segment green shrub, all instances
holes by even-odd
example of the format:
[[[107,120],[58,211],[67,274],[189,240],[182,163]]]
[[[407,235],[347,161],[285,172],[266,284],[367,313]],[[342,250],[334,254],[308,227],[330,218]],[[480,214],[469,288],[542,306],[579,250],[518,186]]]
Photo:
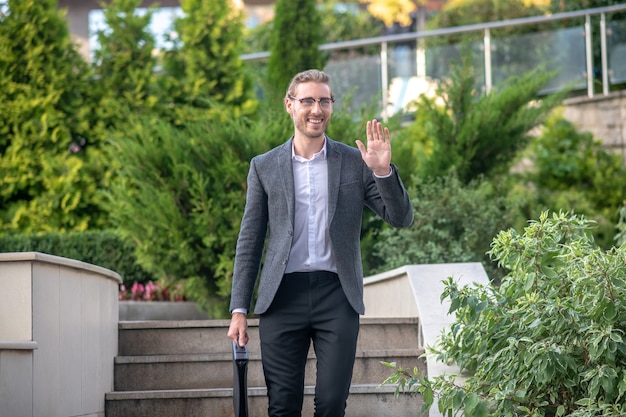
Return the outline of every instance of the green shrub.
[[[491,177],[506,174],[519,151],[530,141],[532,129],[542,124],[553,108],[561,102],[564,93],[549,95],[537,101],[538,93],[554,74],[537,68],[519,77],[511,77],[500,87],[486,94],[476,88],[475,73],[468,58],[454,66],[450,78],[438,84],[434,97],[422,96],[415,102],[415,127],[410,127],[415,136],[402,134],[394,142],[408,142],[397,145],[402,149],[410,149],[418,159],[411,165],[401,161],[411,169],[410,173],[425,177],[443,176],[454,171],[459,179],[465,184],[482,176]]]
[[[374,255],[383,261],[378,272],[410,264],[446,263],[451,262],[482,262],[491,279],[496,279],[503,274],[486,254],[489,250],[491,241],[498,232],[511,226],[514,221],[511,214],[515,211],[506,200],[505,193],[494,184],[484,180],[476,180],[466,186],[453,174],[441,178],[415,179],[416,184],[408,189],[413,205],[415,218],[411,227],[404,229],[385,228],[380,234],[374,247]]]
[[[231,4],[230,0],[187,0],[180,3],[184,15],[174,19],[173,26],[176,37],[169,39],[173,46],[163,53],[163,73],[159,78],[161,89],[173,111],[170,116],[174,122],[179,123],[181,118],[188,117],[188,113],[180,113],[180,107],[190,106],[198,112],[197,119],[202,120],[212,114],[213,107],[217,104],[225,106],[237,116],[254,114],[257,109],[257,102],[253,95],[252,81],[240,56],[242,48],[244,24],[242,12]],[[167,117],[168,113],[163,113],[162,117]]]
[[[0,118],[0,228],[15,233],[66,230],[81,231],[91,227],[102,227],[105,219],[96,190],[106,181],[106,169],[101,160],[101,131],[91,118],[95,103],[89,100],[92,88],[89,68],[72,43],[67,22],[54,0],[1,2],[4,6],[0,18],[0,100],[2,104]]]
[[[555,113],[548,119],[539,135],[533,139],[523,156],[530,162],[530,167],[514,178],[517,183],[512,189],[512,193],[526,193],[531,197],[527,200],[530,204],[523,213],[525,218],[533,218],[546,210],[556,211],[561,210],[582,214],[596,221],[597,227],[593,230],[595,242],[601,247],[607,249],[614,245],[615,225],[618,220],[615,209],[626,199],[626,169],[621,156],[608,150],[588,132],[579,132],[572,123]]]
[[[455,321],[442,336],[437,346],[429,348],[439,361],[455,363],[470,374],[461,384],[451,375],[426,378],[398,367],[386,382],[400,382],[400,388],[423,393],[426,408],[433,404],[436,396],[439,409],[445,413],[462,413],[466,416],[624,416],[626,389],[626,246],[614,247],[607,251],[598,248],[590,232],[595,224],[583,216],[543,212],[538,221],[532,221],[521,234],[513,229],[503,231],[494,239],[490,253],[494,260],[511,272],[503,279],[501,285],[458,287],[451,276],[441,297],[450,300],[450,313],[455,314]]]
[[[138,265],[134,253],[134,245],[124,240],[117,232],[110,230],[94,231],[58,233],[0,235],[0,252],[39,252],[81,261],[109,269],[119,274],[122,278],[126,287],[130,288],[134,282],[146,283],[155,278]]]

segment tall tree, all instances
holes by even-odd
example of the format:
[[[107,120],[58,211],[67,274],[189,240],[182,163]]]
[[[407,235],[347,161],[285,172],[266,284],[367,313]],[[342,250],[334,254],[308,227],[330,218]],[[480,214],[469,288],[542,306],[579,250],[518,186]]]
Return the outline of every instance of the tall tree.
[[[91,163],[97,159],[97,148],[88,116],[91,112],[89,101],[88,66],[71,42],[67,22],[59,11],[55,0],[10,0],[4,3],[6,13],[0,16],[0,100],[4,105],[0,116],[0,221],[3,231],[82,230],[95,223],[101,211],[94,194],[100,180],[98,169]]]
[[[248,114],[256,111],[256,100],[253,96],[252,82],[240,57],[243,39],[243,20],[241,12],[234,5],[232,0],[181,0],[181,7],[185,15],[174,20],[174,27],[177,37],[174,41],[174,48],[164,54],[164,63],[165,73],[162,78],[164,85],[174,104],[185,104],[204,110],[213,108],[217,103],[227,106],[238,114]],[[202,116],[206,117],[206,112],[201,112]]]
[[[318,7],[318,12],[323,18],[321,22],[322,26],[321,30],[325,35],[324,43],[331,43],[374,37],[380,35],[384,26],[382,22],[366,11],[361,9],[356,4],[347,6],[339,0],[324,0]],[[245,42],[246,52],[252,53],[270,50],[270,37],[274,21],[269,21],[258,25],[247,31]]]
[[[270,39],[270,56],[268,62],[267,87],[270,98],[275,102],[280,101],[289,82],[296,73],[311,68],[323,69],[326,61],[324,54],[319,50],[319,46],[326,41],[320,15],[317,10],[315,0],[278,0],[275,5],[275,16]]]
[[[98,31],[97,35],[99,47],[94,53],[94,71],[97,76],[98,81],[97,85],[101,100],[107,103],[116,102],[111,106],[99,106],[99,109],[108,109],[110,113],[102,115],[105,119],[109,119],[108,123],[113,123],[118,119],[119,105],[123,104],[129,110],[135,112],[150,109],[158,105],[159,101],[155,89],[156,83],[155,68],[157,62],[153,54],[155,47],[155,39],[149,28],[155,8],[150,8],[146,14],[137,14],[137,7],[141,5],[141,0],[114,0],[105,6],[104,13],[107,29]]]

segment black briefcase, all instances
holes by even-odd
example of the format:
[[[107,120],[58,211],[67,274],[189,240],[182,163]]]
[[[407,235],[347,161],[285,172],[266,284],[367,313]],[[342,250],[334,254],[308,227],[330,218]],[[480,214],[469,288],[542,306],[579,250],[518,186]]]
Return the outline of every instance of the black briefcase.
[[[247,347],[241,347],[235,342],[233,342],[233,364],[234,368],[233,383],[233,395],[234,417],[248,417],[247,377],[248,359]]]

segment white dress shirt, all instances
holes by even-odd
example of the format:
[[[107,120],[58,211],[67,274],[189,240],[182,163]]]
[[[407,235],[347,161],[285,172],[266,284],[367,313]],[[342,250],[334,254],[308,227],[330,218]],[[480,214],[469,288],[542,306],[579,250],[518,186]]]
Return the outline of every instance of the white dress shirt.
[[[295,193],[295,207],[294,232],[291,250],[285,273],[323,270],[337,272],[336,262],[332,253],[329,233],[328,204],[328,171],[326,153],[326,143],[323,148],[310,159],[296,155],[292,147],[292,158]]]

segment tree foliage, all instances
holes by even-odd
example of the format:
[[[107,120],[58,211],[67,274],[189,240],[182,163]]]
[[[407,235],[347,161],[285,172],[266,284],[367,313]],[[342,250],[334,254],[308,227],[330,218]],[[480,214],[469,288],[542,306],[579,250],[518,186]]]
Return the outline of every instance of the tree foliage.
[[[90,118],[94,104],[90,100],[89,68],[71,43],[67,23],[54,0],[7,1],[9,12],[0,18],[0,94],[4,109],[0,114],[0,220],[4,230],[35,232],[49,230],[83,230],[97,225],[101,212],[95,190],[101,185],[102,173],[100,168],[98,136],[93,134],[94,127]]]
[[[622,157],[606,148],[588,132],[579,132],[574,125],[555,112],[544,124],[539,135],[533,138],[529,146],[521,156],[530,163],[528,167],[510,178],[509,183],[515,182],[510,194],[527,194],[533,197],[526,200],[528,205],[523,211],[526,218],[536,217],[543,210],[565,210],[585,215],[597,222],[597,227],[593,230],[596,243],[608,250],[614,243],[614,226],[618,219],[616,212],[626,198],[626,168]]]
[[[622,4],[623,2],[619,0],[553,0],[549,0],[550,9],[553,13],[580,10],[593,8],[604,7]]]
[[[494,260],[511,272],[498,285],[459,287],[451,276],[442,297],[450,300],[450,313],[455,315],[455,320],[436,346],[429,349],[440,361],[456,363],[470,374],[463,382],[456,381],[453,375],[427,378],[398,367],[387,382],[401,382],[400,386],[424,394],[425,410],[437,401],[438,409],[445,413],[463,413],[466,417],[498,416],[571,416],[580,417],[624,415],[626,388],[626,343],[624,337],[626,330],[626,246],[614,247],[606,252],[595,245],[590,230],[594,225],[585,216],[543,212],[538,221],[532,221],[521,234],[512,229],[502,232],[494,239],[490,253]]]
[[[550,95],[537,100],[538,93],[553,74],[537,69],[518,77],[511,77],[503,86],[488,93],[484,93],[477,89],[473,70],[466,58],[461,65],[454,65],[451,78],[440,83],[437,87],[435,97],[430,98],[424,95],[417,100],[416,114],[424,113],[418,120],[426,121],[422,127],[429,142],[427,147],[433,151],[418,166],[418,176],[442,176],[455,171],[462,183],[467,183],[483,175],[488,176],[506,172],[518,151],[529,142],[531,130],[542,123],[549,114],[550,110],[557,106],[563,99],[563,93]]]
[[[476,180],[464,185],[453,173],[445,177],[425,178],[417,178],[408,191],[412,201],[415,217],[413,224],[408,228],[403,229],[385,228],[379,233],[372,252],[382,262],[375,272],[382,272],[406,265],[457,262],[481,262],[491,279],[496,280],[503,274],[486,254],[490,248],[490,242],[499,231],[507,228],[514,224],[518,212],[514,202],[509,201],[503,187],[484,180]]]
[[[338,0],[325,0],[317,6],[318,13],[323,17],[319,30],[325,34],[324,43],[332,43],[374,37],[380,35],[383,25],[370,14],[356,7],[352,8],[340,3]],[[257,52],[268,51],[270,48],[270,40],[273,24],[273,20],[259,25],[249,30],[245,37],[245,43],[244,47],[246,52]]]
[[[155,72],[157,61],[153,54],[155,47],[155,39],[149,28],[155,9],[154,5],[143,15],[137,14],[137,9],[141,4],[141,0],[112,0],[103,11],[108,29],[97,31],[98,47],[94,52],[93,68],[98,81],[94,86],[98,91],[101,104],[98,108],[102,120],[108,127],[113,126],[119,118],[120,106],[124,106],[127,112],[144,112],[152,110],[162,101],[156,89],[156,76]]]
[[[271,102],[281,102],[285,91],[292,77],[297,73],[311,68],[323,69],[325,64],[325,57],[318,47],[325,42],[325,37],[321,18],[316,8],[316,0],[277,0],[275,7],[275,14],[270,37],[270,55],[268,60],[267,77],[267,88]]]
[[[174,27],[177,37],[171,50],[165,52],[163,59],[165,74],[161,75],[162,86],[170,98],[170,103],[178,113],[174,120],[179,123],[190,115],[177,109],[182,104],[187,111],[193,108],[200,110],[195,118],[204,118],[211,114],[210,110],[218,105],[228,107],[235,116],[250,114],[256,111],[257,102],[253,96],[252,81],[240,57],[243,37],[243,23],[241,11],[232,4],[232,0],[182,0],[180,5],[185,15],[174,20]]]
[[[370,14],[383,21],[387,27],[391,27],[394,23],[398,23],[404,26],[408,26],[412,23],[411,14],[417,10],[418,3],[422,3],[422,0],[360,0],[361,3],[367,3],[367,9]]]
[[[137,260],[143,268],[168,284],[182,283],[187,296],[199,302],[214,317],[221,317],[227,314],[226,298],[229,294],[235,247],[245,200],[247,171],[250,158],[284,141],[290,134],[290,119],[283,114],[274,114],[272,109],[266,109],[257,123],[245,117],[189,121],[179,127],[157,117],[132,118],[125,129],[120,129],[113,137],[109,155],[118,162],[119,168],[108,198],[111,221],[123,237],[137,244]]]

